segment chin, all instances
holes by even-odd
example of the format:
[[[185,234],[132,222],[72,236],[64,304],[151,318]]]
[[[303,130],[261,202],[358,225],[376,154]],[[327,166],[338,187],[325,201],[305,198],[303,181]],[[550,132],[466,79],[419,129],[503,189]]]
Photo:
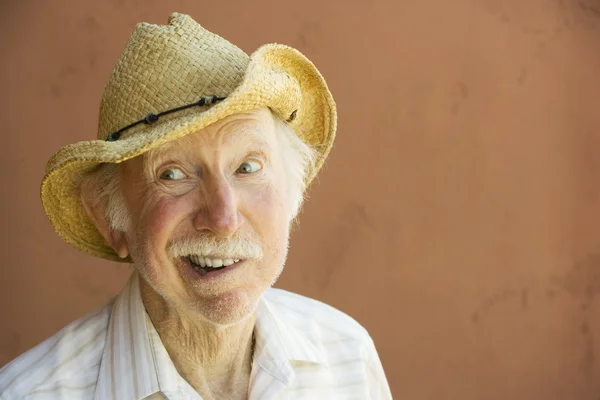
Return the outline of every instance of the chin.
[[[224,327],[235,325],[245,321],[254,316],[258,303],[260,299],[260,295],[250,295],[250,293],[229,293],[217,296],[211,299],[204,298],[195,302],[192,307],[195,314],[199,315],[208,322]]]

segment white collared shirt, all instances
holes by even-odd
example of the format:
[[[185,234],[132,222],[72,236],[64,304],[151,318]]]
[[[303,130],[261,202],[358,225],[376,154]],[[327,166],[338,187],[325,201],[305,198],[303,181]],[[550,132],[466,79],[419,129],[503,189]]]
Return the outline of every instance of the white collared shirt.
[[[134,273],[120,295],[103,308],[72,323],[53,336],[0,369],[0,400],[45,400],[49,399],[138,400],[147,399],[198,400],[202,397],[179,375],[146,312],[140,296],[138,275]],[[279,289],[268,289],[259,303],[255,328],[256,345],[255,354],[249,385],[249,400],[288,399],[359,399],[386,400],[392,398],[388,384],[373,342],[365,329],[345,314],[317,301]]]

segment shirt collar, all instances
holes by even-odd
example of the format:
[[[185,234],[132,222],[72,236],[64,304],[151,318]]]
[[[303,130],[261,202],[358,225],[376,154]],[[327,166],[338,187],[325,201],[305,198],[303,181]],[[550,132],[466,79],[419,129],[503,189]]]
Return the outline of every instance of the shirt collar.
[[[146,325],[146,313],[141,299],[138,274],[134,272],[127,284],[115,300],[109,324],[106,344],[104,350],[94,400],[100,400],[112,398],[135,399],[141,399],[161,390],[156,367],[156,358],[151,346],[149,335]]]
[[[291,361],[301,361],[318,364],[327,365],[316,345],[308,336],[286,320],[280,313],[275,304],[269,301],[267,297],[263,296],[260,301],[257,310],[257,317],[255,329],[256,341],[257,348],[255,351],[260,359],[267,359]]]
[[[257,310],[257,316],[255,330],[256,343],[255,354],[255,359],[250,378],[249,399],[254,400],[267,400],[274,399],[287,387],[291,385],[295,378],[294,365],[299,362],[310,363],[319,366],[327,366],[315,342],[305,333],[300,331],[285,315],[280,315],[282,309],[268,300],[269,291],[260,300]]]
[[[115,300],[111,316],[94,399],[123,398],[139,400],[157,392],[169,393],[189,386],[177,372],[147,314],[141,298],[138,273],[134,272],[127,284]],[[264,371],[287,386],[294,378],[292,362],[306,362],[327,366],[315,343],[304,333],[286,321],[283,315],[279,315],[276,305],[263,296],[260,300],[257,308],[255,332],[256,344],[252,376]]]

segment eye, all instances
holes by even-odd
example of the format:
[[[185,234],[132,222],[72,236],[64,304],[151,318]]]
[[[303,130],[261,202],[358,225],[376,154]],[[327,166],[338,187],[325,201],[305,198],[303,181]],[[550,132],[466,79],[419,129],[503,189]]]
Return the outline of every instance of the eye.
[[[176,168],[167,168],[169,169],[165,169],[163,172],[162,171],[159,177],[162,180],[180,180],[185,178],[185,175],[180,169]]]
[[[258,171],[263,168],[262,167],[258,162],[252,161],[249,161],[242,163],[238,169],[237,172],[243,174],[250,174]]]

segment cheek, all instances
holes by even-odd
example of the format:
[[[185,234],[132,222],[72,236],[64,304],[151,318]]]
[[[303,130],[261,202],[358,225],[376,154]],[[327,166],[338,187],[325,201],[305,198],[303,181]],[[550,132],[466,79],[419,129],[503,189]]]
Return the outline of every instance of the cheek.
[[[189,208],[184,197],[158,196],[145,201],[141,205],[133,240],[131,255],[138,269],[153,288],[159,292],[183,290],[177,287],[176,269],[165,267],[171,262],[166,253],[167,246],[177,230],[178,226],[187,216]]]
[[[147,212],[143,214],[142,219],[145,223],[144,229],[148,232],[153,232],[153,236],[157,239],[160,239],[171,231],[177,215],[177,203],[172,199],[168,198],[164,198],[156,201],[148,207],[146,208]]]
[[[286,204],[287,200],[283,189],[278,189],[272,186],[266,186],[259,192],[254,201],[254,208],[261,214],[269,217],[268,219],[272,220],[273,223],[281,223],[287,219],[287,209]]]
[[[285,192],[272,186],[265,186],[251,195],[252,197],[246,203],[249,207],[248,219],[253,228],[261,238],[266,250],[275,255],[284,252],[287,248],[287,242],[289,222],[289,214],[287,210]]]
[[[186,217],[188,208],[184,198],[180,197],[162,196],[151,198],[142,205],[137,226],[138,239],[143,241],[137,244],[142,246],[146,258],[161,258],[169,240],[171,239],[179,223]]]

